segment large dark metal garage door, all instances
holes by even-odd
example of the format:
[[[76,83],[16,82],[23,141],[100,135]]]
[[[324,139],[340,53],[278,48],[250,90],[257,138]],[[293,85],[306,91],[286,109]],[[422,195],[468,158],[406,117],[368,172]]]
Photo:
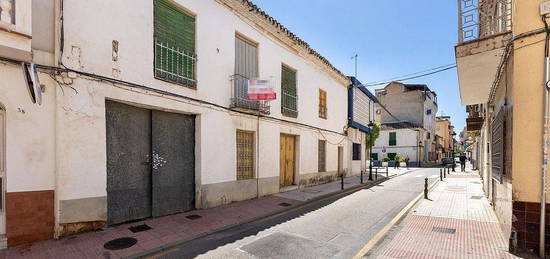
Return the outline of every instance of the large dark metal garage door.
[[[193,209],[194,205],[194,116],[156,111],[140,108],[111,101],[106,101],[107,167],[107,181],[108,225],[155,216],[161,216]]]
[[[161,216],[194,209],[194,204],[195,190],[194,185],[195,181],[194,176],[194,117],[179,114],[156,111],[152,111],[153,155],[153,216]]]

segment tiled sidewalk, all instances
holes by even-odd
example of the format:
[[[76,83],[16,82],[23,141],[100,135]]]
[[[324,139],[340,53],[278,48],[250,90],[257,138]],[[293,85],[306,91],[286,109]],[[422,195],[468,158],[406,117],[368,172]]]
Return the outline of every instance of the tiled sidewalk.
[[[507,252],[508,248],[508,240],[503,236],[497,219],[489,203],[482,190],[481,180],[476,172],[471,171],[467,173],[454,173],[439,184],[429,195],[430,200],[424,200],[399,224],[394,229],[387,239],[382,242],[379,247],[367,255],[367,257],[386,258],[517,258]]]
[[[226,227],[242,223],[255,218],[273,214],[286,209],[290,206],[302,203],[317,197],[340,191],[340,181],[335,181],[330,183],[264,197],[257,199],[234,203],[210,209],[199,210],[158,218],[125,224],[99,231],[80,234],[67,237],[56,240],[51,240],[7,249],[0,251],[0,258],[117,258],[135,255],[148,250],[157,248],[193,238]],[[129,248],[120,250],[106,250],[103,246],[107,241],[123,237],[132,237],[137,239],[137,244]],[[359,175],[345,178],[345,189],[351,188],[360,185]],[[128,227],[145,224],[153,229],[136,233],[131,232]],[[414,170],[410,169],[389,169],[389,175],[393,176]],[[192,220],[186,216],[197,215],[202,217]],[[384,179],[385,172],[377,177],[380,180]],[[369,175],[364,175],[365,184]]]

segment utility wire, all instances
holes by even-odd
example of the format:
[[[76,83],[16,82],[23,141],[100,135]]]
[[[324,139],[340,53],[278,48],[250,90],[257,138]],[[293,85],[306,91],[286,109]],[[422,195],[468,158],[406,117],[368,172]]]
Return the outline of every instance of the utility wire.
[[[456,65],[456,63],[452,63],[450,64],[444,65],[428,69],[400,76],[398,76],[382,80],[370,82],[364,83],[367,85],[385,82],[395,80],[400,78],[412,76],[417,75],[423,73],[430,72],[439,69],[445,68]]]
[[[384,85],[390,83],[394,81],[404,81],[414,79],[431,75],[445,71],[455,68],[456,68],[456,64],[452,64],[452,65],[448,67],[444,67],[431,72],[421,74],[413,76],[405,77],[397,77],[392,80],[385,81],[383,82],[379,82],[364,84],[365,87],[369,87],[373,86]],[[417,74],[416,72],[412,75]]]

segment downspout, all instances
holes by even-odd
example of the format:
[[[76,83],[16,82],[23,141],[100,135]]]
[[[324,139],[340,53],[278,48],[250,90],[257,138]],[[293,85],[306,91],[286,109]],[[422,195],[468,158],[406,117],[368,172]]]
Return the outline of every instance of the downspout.
[[[543,136],[542,143],[543,147],[542,158],[542,165],[541,188],[541,200],[540,204],[541,208],[540,216],[539,245],[539,256],[543,258],[545,257],[545,231],[546,225],[545,221],[546,213],[547,171],[547,167],[548,159],[547,161],[548,151],[548,105],[549,101],[548,99],[549,93],[548,95],[550,76],[550,62],[548,41],[549,41],[550,34],[548,30],[548,24],[546,21],[546,15],[542,15],[542,21],[544,22],[546,33],[545,45],[545,49],[544,80],[543,89],[544,93],[543,106]]]

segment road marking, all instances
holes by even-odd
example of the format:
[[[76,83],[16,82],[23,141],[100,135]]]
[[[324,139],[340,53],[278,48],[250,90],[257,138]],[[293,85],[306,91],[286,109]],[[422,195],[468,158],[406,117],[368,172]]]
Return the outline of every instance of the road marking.
[[[408,204],[382,229],[368,242],[365,245],[352,259],[360,259],[372,249],[386,234],[400,219],[404,217],[409,210],[421,199],[422,199],[424,194],[422,192]],[[440,181],[436,180],[429,186],[429,190],[433,189],[438,182]]]

